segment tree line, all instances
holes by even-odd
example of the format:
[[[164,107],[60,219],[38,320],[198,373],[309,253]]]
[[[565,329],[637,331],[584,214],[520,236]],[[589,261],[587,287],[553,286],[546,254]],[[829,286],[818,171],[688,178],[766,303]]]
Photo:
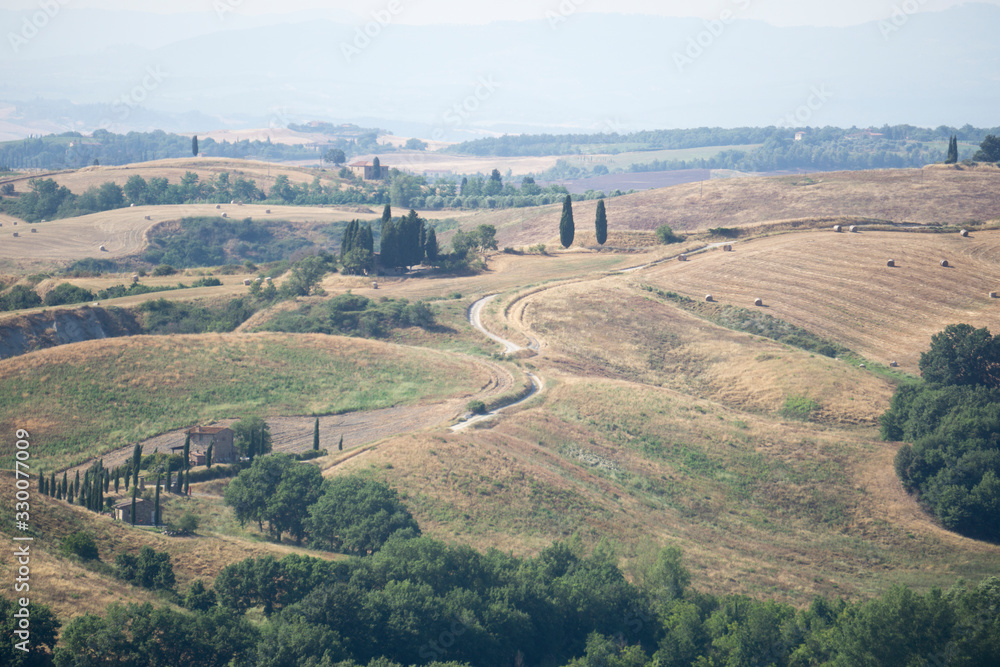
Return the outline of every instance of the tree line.
[[[494,549],[484,552],[427,538],[397,535],[372,554],[331,561],[298,555],[253,557],[224,567],[210,589],[197,580],[184,597],[185,611],[150,605],[112,603],[103,614],[86,613],[67,623],[55,647],[58,622],[44,607],[34,606],[32,629],[42,641],[33,645],[39,663],[62,665],[100,664],[187,665],[243,664],[264,666],[311,665],[390,667],[413,665],[497,667],[514,664],[585,667],[677,667],[693,665],[844,665],[896,666],[950,664],[988,665],[1000,662],[1000,579],[993,576],[977,584],[919,593],[898,584],[871,600],[856,602],[817,596],[806,609],[736,594],[714,595],[696,590],[679,548],[670,546],[646,552],[625,570],[611,545],[602,542],[587,553],[578,540],[554,543],[533,557],[520,557]],[[13,655],[9,642],[0,651]],[[155,565],[155,552],[144,557]]]

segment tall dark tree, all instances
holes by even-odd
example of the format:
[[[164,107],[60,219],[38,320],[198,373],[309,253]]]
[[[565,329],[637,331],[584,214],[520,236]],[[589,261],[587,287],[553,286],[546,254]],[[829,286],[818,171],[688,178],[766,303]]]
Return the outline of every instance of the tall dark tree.
[[[64,499],[67,495],[68,487],[68,481],[67,472],[64,471],[64,474],[62,479],[61,488],[61,494]]]
[[[381,166],[379,158],[375,156],[372,162],[372,173],[373,179],[377,180],[381,180]]]
[[[184,478],[183,495],[188,496],[190,495],[190,471],[186,471],[184,474]]]
[[[948,148],[947,157],[945,161],[946,164],[955,164],[958,160],[958,147],[957,136],[953,135],[950,139]]]
[[[197,157],[199,153],[198,139],[196,135],[192,137],[192,152],[193,156]]]
[[[432,262],[437,260],[439,252],[435,228],[428,225],[424,247],[424,254],[427,259]]]
[[[571,195],[567,194],[564,201],[563,206],[559,229],[561,243],[565,249],[572,245],[575,234],[575,227],[573,218],[572,203]]]
[[[314,423],[313,440],[313,444],[312,448],[314,452],[319,450],[320,435],[319,430],[319,418],[317,417]]]
[[[341,435],[339,440],[338,447],[338,451],[342,451],[343,449],[343,435]]]
[[[190,467],[189,461],[190,451],[190,434],[187,434],[183,447],[183,469],[186,470]]]
[[[607,221],[605,203],[603,199],[599,199],[597,205],[595,223],[596,240],[599,245],[603,246],[607,240]]]
[[[210,443],[207,449],[206,454],[206,467],[210,470],[212,463],[212,459],[214,443]]]
[[[155,484],[156,484],[154,506],[154,526],[160,526],[160,475],[157,473]]]
[[[381,217],[381,221],[383,224],[387,222],[392,220],[391,205],[387,203],[384,207],[383,212]]]
[[[57,484],[56,479],[54,471],[50,476],[48,486],[48,495],[51,497],[56,495]]]
[[[131,464],[132,462],[132,482],[133,486],[138,485],[138,476],[141,462],[142,452],[142,447],[139,443],[134,446]]]
[[[136,513],[136,496],[134,492],[138,490],[134,487],[134,491],[131,499],[130,518],[130,522],[133,527],[135,525]]]

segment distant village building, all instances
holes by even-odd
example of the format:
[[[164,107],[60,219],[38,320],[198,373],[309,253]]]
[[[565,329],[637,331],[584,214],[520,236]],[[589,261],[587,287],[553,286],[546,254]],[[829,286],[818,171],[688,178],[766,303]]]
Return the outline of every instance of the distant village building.
[[[806,135],[806,134],[807,133],[799,131],[801,132],[796,132],[794,141],[802,141]]]
[[[189,462],[194,465],[206,465],[208,447],[212,444],[212,463],[231,463],[236,462],[236,450],[234,444],[234,432],[226,427],[210,427],[198,426],[186,431],[190,438],[190,445]],[[172,453],[183,449],[183,445],[171,448]]]
[[[348,165],[348,168],[357,176],[365,180],[380,180],[388,177],[390,168],[385,165],[380,165],[380,174],[376,174],[372,162],[368,161],[356,161]]]
[[[135,502],[136,510],[136,518],[134,523],[137,525],[153,525],[154,503],[138,497]],[[130,499],[114,505],[114,516],[116,520],[131,524],[131,509],[132,501]]]

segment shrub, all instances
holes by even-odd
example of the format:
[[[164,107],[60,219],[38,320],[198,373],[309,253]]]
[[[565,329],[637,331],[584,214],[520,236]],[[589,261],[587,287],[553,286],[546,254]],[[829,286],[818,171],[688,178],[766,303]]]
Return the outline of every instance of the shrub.
[[[195,532],[199,526],[199,521],[197,517],[190,512],[185,512],[177,521],[174,526],[176,530],[183,534],[191,534]]]
[[[123,553],[118,554],[115,561],[115,575],[126,582],[149,589],[162,589],[169,590],[173,588],[175,579],[169,553],[165,552],[157,552],[147,545],[140,550],[138,557],[131,554]]]
[[[819,404],[805,396],[792,395],[786,398],[782,411],[782,416],[792,419],[809,420],[812,414],[820,408]]]
[[[467,405],[467,410],[475,414],[486,414],[486,406],[484,402],[480,400],[471,400]]]
[[[54,306],[84,302],[93,300],[94,294],[88,290],[68,283],[62,283],[45,295],[44,302],[45,306]]]
[[[655,230],[656,237],[661,244],[665,245],[679,243],[685,240],[685,236],[676,235],[669,225],[662,225]]]
[[[168,264],[160,264],[153,269],[152,276],[165,276],[177,274],[177,270],[172,266]]]
[[[89,533],[83,532],[74,532],[66,537],[61,544],[60,549],[65,555],[74,555],[84,560],[99,560],[99,555],[97,547],[93,537]]]

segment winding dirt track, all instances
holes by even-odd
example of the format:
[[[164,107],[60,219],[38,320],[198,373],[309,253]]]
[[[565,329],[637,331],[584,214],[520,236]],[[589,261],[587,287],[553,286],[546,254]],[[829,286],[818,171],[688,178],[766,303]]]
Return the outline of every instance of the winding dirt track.
[[[345,451],[393,436],[435,427],[458,418],[466,412],[465,407],[470,400],[488,401],[498,396],[514,391],[516,384],[514,376],[505,367],[487,360],[465,357],[488,371],[488,379],[476,393],[434,403],[426,403],[320,417],[320,447],[332,452],[336,450],[342,435]],[[311,450],[315,416],[281,416],[267,419],[275,452],[298,453]],[[183,446],[186,429],[177,429],[146,440],[141,443],[144,453],[169,452],[170,448]],[[100,456],[106,468],[113,468],[124,464],[132,457],[133,446],[129,445]],[[71,478],[78,469],[83,474],[96,459],[68,469]],[[237,420],[223,420],[213,425],[228,426]]]

